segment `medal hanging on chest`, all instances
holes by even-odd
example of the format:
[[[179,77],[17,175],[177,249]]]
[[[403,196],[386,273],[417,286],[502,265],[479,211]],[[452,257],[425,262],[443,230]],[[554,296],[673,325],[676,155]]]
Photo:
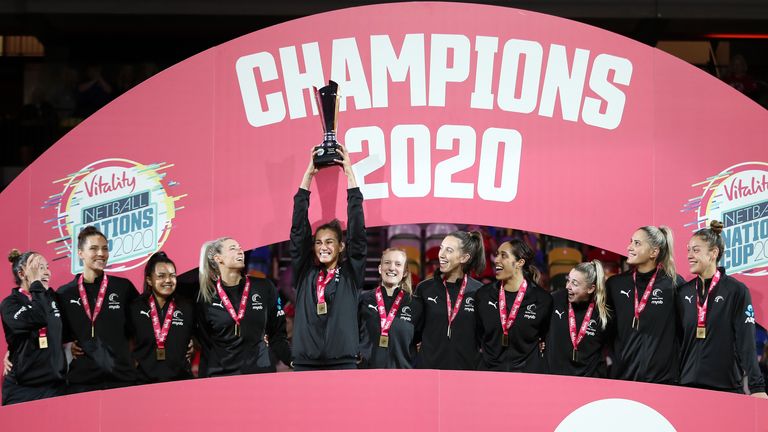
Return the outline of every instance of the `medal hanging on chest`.
[[[527,281],[524,279],[519,287],[512,307],[507,316],[506,309],[506,296],[504,288],[504,283],[501,283],[499,290],[498,304],[502,331],[502,346],[505,347],[509,346],[509,331],[515,321],[528,286]]]
[[[328,313],[328,309],[325,297],[325,291],[327,286],[330,282],[335,276],[338,269],[334,268],[335,269],[328,270],[326,275],[324,278],[321,271],[320,274],[319,272],[316,284],[316,289],[317,303],[316,310],[318,315],[325,315]]]
[[[84,279],[82,273],[78,279],[78,290],[81,304],[87,316],[91,323],[91,338],[95,338],[95,322],[101,310],[104,300],[108,283],[108,278],[105,272],[97,295],[96,303],[92,314],[84,286]]]
[[[639,323],[640,315],[644,310],[647,304],[649,298],[652,292],[655,281],[661,266],[657,266],[656,270],[649,282],[639,302],[638,299],[636,277],[637,272],[636,268],[633,273],[634,293],[634,314],[632,322],[632,328],[639,331]]]
[[[708,301],[711,293],[721,278],[721,274],[718,269],[713,277],[713,278],[703,303],[700,303],[699,298],[698,279],[695,288],[696,294],[697,320],[696,339],[705,339],[707,335],[706,332],[706,320],[708,309]]]
[[[175,302],[172,298],[169,303],[162,327],[159,320],[159,315],[154,296],[150,295],[149,300],[151,320],[156,343],[156,360],[160,361],[164,361],[166,358],[165,342],[166,342],[175,309]]]
[[[578,335],[576,331],[576,322],[575,315],[571,302],[568,303],[569,321],[568,319],[570,337],[573,349],[572,352],[572,361],[577,362],[579,357],[578,354],[578,346],[585,336],[588,328],[595,305],[594,301],[590,303],[581,324]]]
[[[380,286],[376,288],[375,295],[377,303],[377,309],[379,314],[381,331],[380,330],[379,347],[384,348],[388,348],[389,340],[389,331],[393,323],[395,317],[399,309],[405,293],[401,290],[396,297],[392,306],[388,314],[387,314],[381,287]]]
[[[464,275],[460,289],[455,304],[452,309],[451,301],[446,282],[445,278],[443,278],[443,283],[445,287],[447,306],[448,321],[447,332],[447,337],[450,338],[451,336],[451,329],[452,323],[456,317],[458,313],[464,297],[464,295],[468,280],[468,276]]]
[[[250,287],[250,281],[248,277],[245,277],[245,285],[238,311],[236,314],[232,304],[226,293],[221,286],[221,279],[219,278],[216,286],[218,294],[227,311],[234,322],[234,336],[241,337],[240,324],[241,322],[246,310],[246,306],[248,299]]]

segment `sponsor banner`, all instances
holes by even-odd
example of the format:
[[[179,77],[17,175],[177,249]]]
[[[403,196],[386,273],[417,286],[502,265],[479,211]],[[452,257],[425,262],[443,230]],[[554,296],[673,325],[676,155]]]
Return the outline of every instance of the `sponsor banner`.
[[[202,242],[226,235],[251,248],[288,239],[292,199],[307,166],[311,147],[322,142],[322,128],[312,90],[332,79],[340,84],[339,140],[348,147],[364,198],[368,226],[408,223],[446,222],[512,227],[567,238],[623,253],[633,230],[642,225],[669,225],[676,235],[678,271],[688,278],[684,246],[693,230],[718,217],[726,223],[726,267],[751,288],[758,322],[768,308],[765,236],[766,179],[763,137],[768,135],[766,111],[708,74],[653,48],[578,22],[509,8],[455,3],[405,3],[360,7],[316,15],[270,27],[207,50],[151,78],[100,110],[56,143],[0,195],[0,204],[10,213],[0,230],[5,248],[35,249],[52,258],[53,285],[61,285],[82,268],[75,255],[77,230],[90,223],[106,232],[112,249],[109,270],[140,284],[141,267],[151,253],[163,248],[183,272],[196,267]],[[312,186],[311,221],[345,218],[345,180],[338,168],[321,170]]]

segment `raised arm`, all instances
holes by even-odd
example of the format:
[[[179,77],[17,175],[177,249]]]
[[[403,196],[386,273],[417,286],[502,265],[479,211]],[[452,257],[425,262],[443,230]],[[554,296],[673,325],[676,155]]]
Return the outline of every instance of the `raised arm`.
[[[313,164],[312,158],[314,155],[314,150],[310,156],[309,164],[303,176],[300,187],[294,197],[294,201],[289,250],[291,258],[294,281],[305,270],[311,259],[312,245],[312,238],[311,227],[308,217],[309,200],[310,194],[309,190],[312,179],[318,171]]]
[[[347,198],[347,228],[346,249],[350,264],[353,269],[357,289],[362,289],[364,284],[364,275],[367,252],[367,240],[362,202],[364,198],[357,184],[347,150],[340,144],[340,151],[342,158],[340,161],[341,166],[348,181]]]

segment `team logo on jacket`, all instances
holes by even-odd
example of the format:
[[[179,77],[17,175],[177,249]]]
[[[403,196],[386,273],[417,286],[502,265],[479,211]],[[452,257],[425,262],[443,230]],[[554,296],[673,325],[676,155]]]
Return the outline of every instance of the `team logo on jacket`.
[[[661,289],[657,288],[652,291],[651,304],[658,305],[663,305],[664,301],[663,300],[663,292]]]
[[[469,297],[465,299],[464,306],[464,311],[469,312],[474,312],[474,298],[470,297]]]
[[[745,323],[745,324],[749,323],[750,324],[755,324],[755,315],[754,310],[752,304],[748,305],[745,311],[746,318]]]
[[[184,324],[184,316],[182,311],[177,309],[176,309],[173,314],[172,316],[172,320],[171,324],[175,326],[183,326]]]
[[[263,310],[263,305],[261,301],[261,297],[260,294],[256,293],[251,296],[252,308],[252,310]]]
[[[713,219],[722,221],[724,225],[722,236],[725,243],[722,259],[723,265],[729,274],[740,273],[749,276],[768,276],[768,253],[766,249],[768,237],[768,162],[745,162],[731,166],[699,183],[691,185],[698,190],[703,190],[702,194],[688,201],[682,210],[692,213],[693,229],[706,228]]]
[[[714,303],[717,303],[721,301],[723,301],[726,299],[722,296],[717,296],[714,301],[716,302]]]
[[[586,330],[586,334],[590,336],[595,336],[596,328],[594,327],[598,324],[597,323],[595,319],[590,319],[589,323],[587,326]]]
[[[411,310],[411,306],[404,306],[404,307],[400,309],[399,316],[400,319],[404,321],[411,322],[412,322]]]
[[[29,308],[25,305],[24,304],[13,316],[14,320],[18,320],[19,316],[24,312],[31,308],[30,306]]]
[[[55,317],[59,318],[60,316],[60,312],[55,301],[52,301],[51,303],[51,307]]]
[[[527,319],[536,319],[536,304],[531,304],[526,307],[526,308],[524,312],[524,318]]]
[[[108,296],[108,308],[111,310],[119,310],[120,308],[119,296],[117,293],[113,293]]]
[[[126,159],[110,158],[94,162],[52,183],[64,186],[62,191],[43,203],[43,208],[52,208],[56,213],[46,221],[55,234],[49,243],[62,244],[67,247],[57,248],[57,253],[71,258],[71,272],[75,274],[83,271],[82,263],[75,252],[78,234],[85,226],[93,225],[105,234],[108,239],[111,271],[126,271],[143,265],[153,253],[160,249],[167,240],[177,211],[181,209],[176,203],[186,195],[171,196],[169,190],[179,184],[166,178],[167,170],[174,165],[164,162],[147,165]]]

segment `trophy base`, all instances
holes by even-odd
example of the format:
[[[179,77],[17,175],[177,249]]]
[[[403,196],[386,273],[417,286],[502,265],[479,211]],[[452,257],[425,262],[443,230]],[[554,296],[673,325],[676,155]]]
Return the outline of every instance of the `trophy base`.
[[[324,144],[314,148],[320,152],[313,157],[313,163],[318,169],[341,164],[338,159],[342,159],[342,155],[338,150],[338,144]]]

